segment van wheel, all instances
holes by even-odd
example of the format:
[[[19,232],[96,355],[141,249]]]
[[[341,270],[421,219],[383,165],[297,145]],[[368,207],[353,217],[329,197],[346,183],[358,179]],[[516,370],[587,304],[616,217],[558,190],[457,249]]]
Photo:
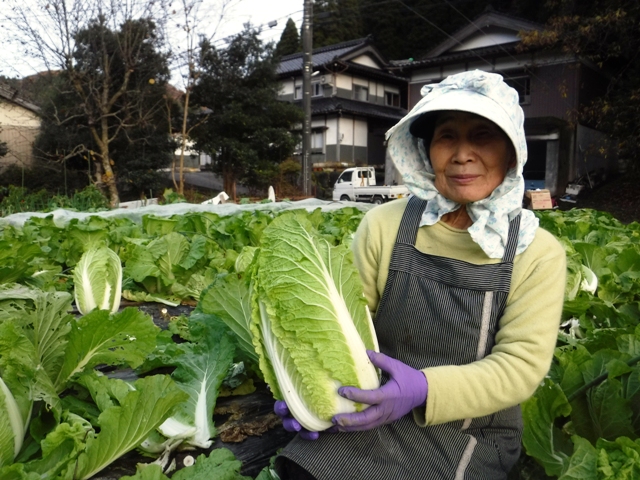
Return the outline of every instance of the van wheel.
[[[340,198],[341,201],[350,201],[350,197],[347,195],[342,195]]]
[[[378,205],[385,203],[384,200],[383,196],[375,195],[372,201],[373,204]]]

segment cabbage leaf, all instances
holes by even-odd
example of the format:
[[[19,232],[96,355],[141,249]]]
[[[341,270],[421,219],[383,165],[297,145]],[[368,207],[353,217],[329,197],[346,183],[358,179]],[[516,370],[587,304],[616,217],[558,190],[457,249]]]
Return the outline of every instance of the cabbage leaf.
[[[337,390],[342,384],[372,390],[379,386],[378,374],[366,355],[366,349],[378,350],[377,341],[357,270],[352,263],[351,251],[344,245],[334,246],[315,232],[309,220],[302,215],[287,213],[276,218],[264,231],[253,277],[252,314],[252,329],[256,351],[260,357],[260,368],[275,397],[286,401],[295,418],[307,429],[319,431],[331,427],[330,419],[336,414],[357,411],[364,407],[338,395]]]
[[[99,416],[100,433],[87,435],[85,450],[78,456],[76,463],[69,466],[73,471],[73,478],[82,480],[90,478],[118,458],[138,446],[149,434],[153,429],[157,428],[171,411],[181,402],[185,399],[185,395],[175,384],[171,378],[165,375],[154,375],[136,381],[133,388],[125,395],[119,405],[112,406],[104,410]]]
[[[224,328],[207,323],[193,322],[192,330],[197,330],[198,342],[194,344],[190,350],[179,357],[178,368],[173,372],[172,377],[180,388],[189,395],[187,400],[179,405],[174,416],[168,419],[160,425],[159,430],[166,437],[186,437],[186,443],[203,448],[208,448],[212,443],[210,439],[215,436],[216,432],[213,422],[213,414],[220,387],[232,364],[235,348]]]
[[[97,308],[114,313],[118,311],[120,305],[122,286],[122,265],[119,257],[111,248],[104,247],[92,247],[85,252],[74,269],[74,281],[76,305],[81,314],[86,314]]]

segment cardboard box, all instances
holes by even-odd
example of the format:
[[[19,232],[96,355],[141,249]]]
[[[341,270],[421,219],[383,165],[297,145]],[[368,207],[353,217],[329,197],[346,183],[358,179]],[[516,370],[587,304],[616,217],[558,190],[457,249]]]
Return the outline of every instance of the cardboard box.
[[[553,207],[550,192],[547,188],[542,190],[527,190],[525,193],[527,207],[533,210],[546,209],[552,209]]]

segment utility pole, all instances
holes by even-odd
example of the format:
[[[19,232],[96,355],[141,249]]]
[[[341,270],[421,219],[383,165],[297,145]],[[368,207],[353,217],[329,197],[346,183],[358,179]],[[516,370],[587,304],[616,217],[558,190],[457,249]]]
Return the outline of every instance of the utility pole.
[[[302,164],[302,179],[303,195],[310,196],[312,192],[311,177],[311,159],[310,155],[311,149],[311,85],[312,63],[312,32],[313,10],[313,0],[304,0],[304,8],[302,32],[303,54],[303,110],[304,114],[303,133]]]

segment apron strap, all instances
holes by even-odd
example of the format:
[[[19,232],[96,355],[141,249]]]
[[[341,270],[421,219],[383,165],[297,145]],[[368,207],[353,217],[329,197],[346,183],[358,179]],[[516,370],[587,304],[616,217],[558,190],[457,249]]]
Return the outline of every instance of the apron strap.
[[[414,246],[416,241],[419,224],[427,204],[427,201],[421,199],[416,196],[412,196],[409,200],[401,221],[396,241],[398,243]]]
[[[396,243],[407,244],[413,246],[415,245],[417,234],[422,216],[426,207],[427,201],[412,195],[409,201],[403,215],[397,237]],[[508,240],[502,260],[505,263],[513,263],[519,241],[519,230],[521,217],[520,213],[511,220],[509,225]]]
[[[502,260],[503,263],[513,263],[517,249],[519,241],[519,230],[521,217],[521,213],[517,213],[519,214],[511,220],[509,225],[508,240]]]

